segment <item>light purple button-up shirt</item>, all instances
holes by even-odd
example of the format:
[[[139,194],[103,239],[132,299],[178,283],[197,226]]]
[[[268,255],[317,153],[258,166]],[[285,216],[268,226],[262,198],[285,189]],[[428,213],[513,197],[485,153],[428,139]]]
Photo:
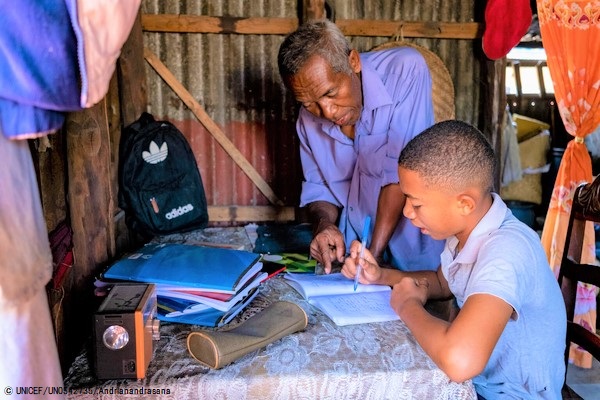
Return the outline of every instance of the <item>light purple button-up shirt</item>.
[[[434,123],[434,118],[431,94],[431,79],[427,65],[418,51],[407,46],[360,54],[362,69],[363,110],[355,128],[355,141],[341,133],[340,127],[325,119],[314,116],[301,107],[297,124],[297,130],[300,141],[300,151],[304,177],[300,204],[301,208],[314,201],[326,201],[342,208],[339,227],[344,236],[347,248],[362,230],[365,218],[368,214],[375,220],[379,194],[382,187],[399,181],[397,163],[400,152],[413,137]],[[402,216],[388,244],[389,260],[394,266],[404,270],[436,269],[440,261],[439,256],[443,248],[443,242],[434,240],[423,234]]]

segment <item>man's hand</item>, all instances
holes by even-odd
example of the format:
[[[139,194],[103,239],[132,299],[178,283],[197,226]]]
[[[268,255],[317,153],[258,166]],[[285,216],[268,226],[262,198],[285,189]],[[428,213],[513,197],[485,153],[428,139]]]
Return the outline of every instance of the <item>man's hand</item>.
[[[332,261],[336,260],[340,262],[344,262],[345,248],[344,239],[342,234],[335,224],[321,224],[319,232],[315,235],[310,245],[310,255],[316,260],[323,265],[325,273],[328,274],[331,272],[331,267]]]

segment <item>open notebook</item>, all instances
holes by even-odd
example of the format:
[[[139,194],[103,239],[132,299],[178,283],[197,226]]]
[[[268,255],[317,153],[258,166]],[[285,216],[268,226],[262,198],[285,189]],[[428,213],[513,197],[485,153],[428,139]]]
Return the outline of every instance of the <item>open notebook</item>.
[[[336,325],[340,326],[356,324],[399,320],[398,316],[390,306],[391,287],[382,285],[369,285],[359,284],[355,293],[353,280],[348,279],[340,273],[334,273],[326,275],[301,274],[285,273],[286,282],[300,293],[311,304],[319,309],[329,317]]]

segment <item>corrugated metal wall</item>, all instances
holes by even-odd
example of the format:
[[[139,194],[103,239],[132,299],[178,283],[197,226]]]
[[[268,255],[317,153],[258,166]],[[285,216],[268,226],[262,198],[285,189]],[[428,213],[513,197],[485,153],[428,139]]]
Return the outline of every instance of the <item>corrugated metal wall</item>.
[[[278,75],[276,58],[283,35],[191,34],[144,32],[145,46],[152,50],[183,84],[274,190],[276,195],[288,206],[297,206],[302,176],[294,127],[296,111],[295,103],[286,91]],[[188,138],[195,152],[204,182],[208,204],[221,206],[266,205],[270,203],[197,120],[184,104],[149,66],[147,70],[149,111],[159,118],[169,119],[179,126]],[[474,22],[473,1],[442,0],[407,1],[339,0],[329,2],[332,6],[334,19],[372,19],[414,21]],[[476,124],[479,113],[480,67],[474,56],[474,41],[441,39],[405,39],[426,47],[438,54],[448,67],[455,83],[457,118]],[[142,0],[142,12],[148,14],[185,14],[209,16],[252,17],[275,17],[296,18],[298,7],[298,0],[198,0],[180,1]],[[386,37],[350,37],[351,42],[361,52],[394,38]]]

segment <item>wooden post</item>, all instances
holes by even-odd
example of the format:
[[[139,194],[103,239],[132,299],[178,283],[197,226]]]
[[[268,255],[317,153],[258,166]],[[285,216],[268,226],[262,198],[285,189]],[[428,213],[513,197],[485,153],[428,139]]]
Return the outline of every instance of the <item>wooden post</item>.
[[[141,17],[141,12],[139,12],[130,34],[122,49],[117,65],[118,82],[120,102],[121,118],[123,126],[127,126],[136,120],[147,107],[147,86],[144,57],[143,52],[143,37]]]
[[[503,121],[506,105],[505,73],[506,69],[506,58],[495,60],[491,60],[483,53],[481,40],[477,40],[474,44],[478,50],[474,53],[481,59],[481,79],[482,81],[480,93],[481,103],[481,110],[478,124],[484,134],[490,142],[495,153],[498,170],[495,175],[494,190],[498,193],[500,192],[501,182],[500,160],[501,154],[501,141],[503,125]],[[484,21],[485,9],[488,1],[474,2],[474,13],[477,21]],[[483,28],[480,33],[483,35]]]
[[[83,322],[88,321],[99,304],[93,294],[93,281],[99,270],[111,257],[110,251],[113,247],[114,237],[113,217],[116,194],[112,192],[110,183],[111,169],[110,137],[107,114],[107,102],[106,97],[96,105],[82,111],[68,114],[65,124],[67,144],[67,169],[69,178],[68,193],[73,240],[74,263],[66,283],[68,290],[64,301],[65,311],[65,341],[70,345],[65,349],[73,354],[66,355],[66,362],[76,356],[74,352],[79,350],[87,337],[91,336],[91,324]]]
[[[302,0],[301,22],[305,22],[314,19],[322,19],[326,18],[325,4],[325,0]]]
[[[116,67],[118,86],[115,90],[118,94],[118,102],[109,109],[120,110],[120,117],[117,121],[117,128],[112,132],[111,141],[114,158],[114,188],[118,194],[118,177],[119,147],[121,135],[121,129],[137,120],[143,112],[147,110],[147,85],[143,46],[142,15],[139,11],[129,36],[122,49]],[[144,240],[136,232],[129,230],[125,222],[125,213],[116,206],[116,211],[114,216],[115,232],[115,244],[116,254],[120,254],[140,245]]]
[[[68,195],[73,232],[74,254],[76,269],[72,275],[75,285],[89,277],[94,276],[97,266],[109,260],[110,239],[113,235],[112,216],[116,195],[110,187],[111,165],[110,139],[107,115],[107,102],[105,98],[96,105],[82,111],[68,114],[66,122],[67,144],[67,152],[69,183]]]
[[[506,105],[505,73],[506,65],[506,58],[493,61],[489,60],[482,61],[484,83],[482,87],[481,97],[483,101],[481,126],[483,127],[483,132],[490,141],[496,155],[497,165],[500,166],[501,146],[501,141],[503,126],[503,122]],[[495,189],[499,194],[501,182],[500,171],[498,170],[495,177]]]

